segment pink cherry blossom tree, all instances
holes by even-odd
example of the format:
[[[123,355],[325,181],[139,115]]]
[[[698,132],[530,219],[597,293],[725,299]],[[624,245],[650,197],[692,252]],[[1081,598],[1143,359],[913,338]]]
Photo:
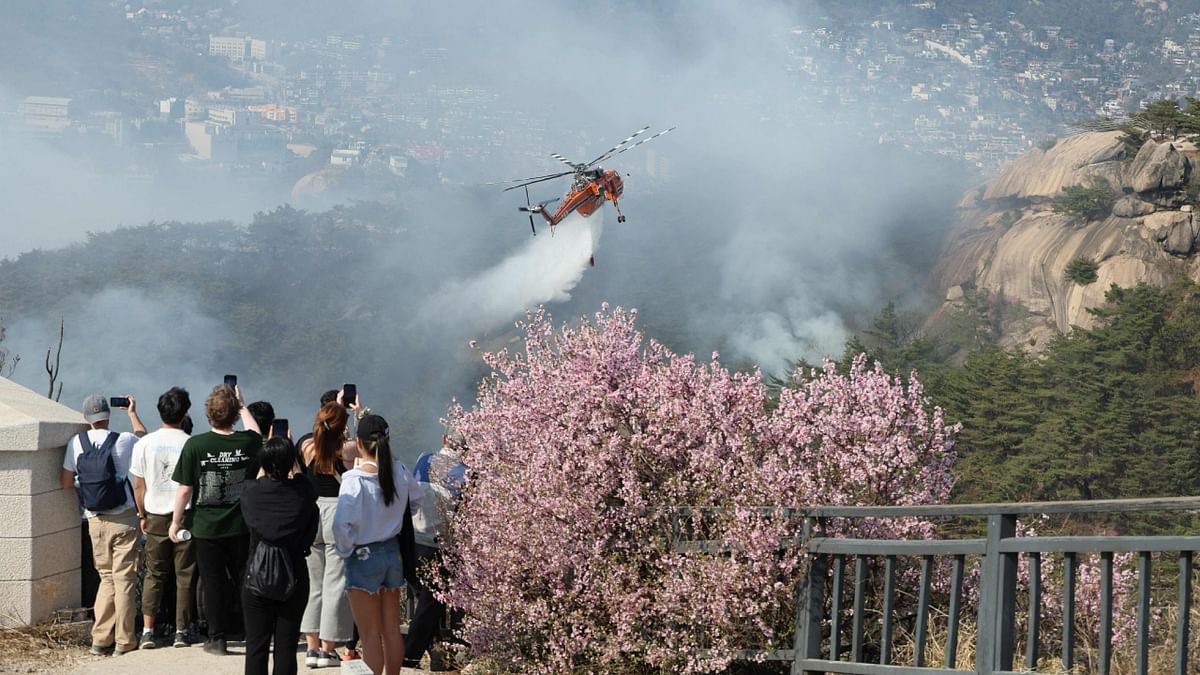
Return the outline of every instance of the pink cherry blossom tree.
[[[714,672],[727,666],[736,648],[779,646],[790,637],[794,590],[803,568],[805,552],[779,543],[798,534],[802,523],[785,509],[814,504],[920,504],[945,502],[952,486],[952,435],[938,410],[930,409],[915,377],[906,385],[859,358],[845,374],[828,362],[820,369],[796,373],[797,384],[772,402],[761,373],[730,373],[714,353],[708,362],[674,353],[635,330],[636,311],[604,308],[591,320],[557,328],[542,309],[523,322],[524,349],[483,354],[493,372],[481,383],[475,408],[451,407],[450,420],[469,442],[464,457],[472,476],[449,526],[446,576],[440,580],[442,597],[467,612],[463,635],[475,655],[490,655],[515,670],[530,672]],[[845,534],[923,538],[934,531],[930,522],[913,520],[836,524]],[[677,545],[681,539],[706,541],[704,548]]]

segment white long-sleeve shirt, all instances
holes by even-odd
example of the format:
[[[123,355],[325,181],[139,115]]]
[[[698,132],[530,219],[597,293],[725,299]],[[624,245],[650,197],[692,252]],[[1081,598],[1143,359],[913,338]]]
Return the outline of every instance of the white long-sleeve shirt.
[[[355,469],[343,473],[334,521],[335,548],[339,556],[346,558],[350,556],[356,547],[396,537],[403,527],[403,517],[406,506],[411,504],[414,511],[419,507],[424,497],[424,492],[402,462],[393,462],[393,474],[396,490],[395,498],[390,506],[385,505],[378,475]]]

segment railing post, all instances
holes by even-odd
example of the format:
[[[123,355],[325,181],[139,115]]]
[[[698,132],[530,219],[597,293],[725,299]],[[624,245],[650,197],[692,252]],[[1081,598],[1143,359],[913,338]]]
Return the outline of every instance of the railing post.
[[[1178,615],[1176,631],[1176,675],[1185,675],[1188,667],[1189,625],[1191,606],[1192,584],[1192,569],[1193,553],[1189,551],[1182,551],[1179,555],[1179,574]]]
[[[1015,515],[997,514],[989,516],[986,549],[982,570],[976,652],[976,672],[982,674],[1009,670],[1012,666],[1014,646],[1016,581],[1017,573],[1017,554],[1002,554],[999,549],[1001,541],[1016,536],[1016,519]]]
[[[799,659],[810,658],[821,658],[821,634],[824,604],[824,587],[827,569],[825,557],[809,553],[809,566],[801,580],[797,601],[794,647],[794,658],[791,670],[792,675],[819,672],[802,670],[799,664]],[[805,518],[801,545],[807,547],[813,536],[814,518]]]

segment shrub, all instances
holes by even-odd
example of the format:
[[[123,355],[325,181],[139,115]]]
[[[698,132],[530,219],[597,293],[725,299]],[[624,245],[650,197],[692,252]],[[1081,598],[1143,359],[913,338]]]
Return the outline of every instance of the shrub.
[[[1081,257],[1073,260],[1067,265],[1064,271],[1064,278],[1069,281],[1082,286],[1094,283],[1098,278],[1098,263],[1091,259],[1085,257]]]
[[[1054,199],[1052,203],[1052,210],[1057,213],[1063,213],[1085,220],[1095,220],[1108,215],[1117,195],[1104,179],[1095,177],[1090,187],[1081,185],[1070,186],[1063,189],[1064,195]]]
[[[481,383],[475,409],[451,408],[450,421],[465,435],[472,479],[448,528],[445,576],[439,581],[442,598],[466,611],[463,635],[472,652],[525,672],[713,672],[728,666],[735,648],[783,646],[794,618],[791,599],[802,568],[802,550],[780,547],[780,538],[797,536],[800,523],[774,508],[815,504],[908,504],[945,502],[952,486],[951,428],[944,426],[940,410],[928,410],[920,383],[914,377],[907,386],[857,357],[844,374],[828,361],[822,368],[801,372],[773,406],[761,373],[732,374],[714,357],[707,363],[673,353],[634,329],[635,313],[605,308],[592,321],[556,330],[542,311],[520,324],[525,334],[524,353],[497,352],[483,355],[493,372]],[[906,520],[857,524],[855,536],[929,537],[935,531],[928,521]],[[709,507],[690,510],[681,527],[710,544],[706,552],[675,546],[672,513],[679,506]]]

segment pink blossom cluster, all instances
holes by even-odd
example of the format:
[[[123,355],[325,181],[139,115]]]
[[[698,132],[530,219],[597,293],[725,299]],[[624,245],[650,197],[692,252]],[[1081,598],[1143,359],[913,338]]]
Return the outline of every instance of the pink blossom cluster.
[[[796,385],[771,402],[761,372],[730,373],[714,354],[708,363],[674,353],[635,330],[636,312],[605,307],[589,322],[556,328],[542,309],[522,323],[524,350],[483,354],[493,372],[481,383],[475,408],[452,407],[449,421],[466,437],[471,480],[449,525],[446,576],[440,581],[443,599],[467,611],[463,634],[472,651],[526,672],[710,672],[725,669],[735,648],[780,646],[793,620],[790,602],[805,561],[803,551],[779,544],[800,533],[801,519],[787,516],[786,508],[817,504],[917,504],[946,502],[953,482],[951,440],[954,432],[928,404],[915,377],[907,386],[859,357],[845,374],[830,363],[810,372],[798,372]],[[925,537],[933,532],[931,523],[913,520],[854,523],[856,536]],[[678,545],[676,517],[683,506],[685,537],[711,543],[705,551]]]
[[[1113,555],[1112,574],[1112,639],[1114,647],[1121,647],[1132,643],[1136,639],[1137,621],[1137,556],[1132,553],[1117,553]],[[1077,557],[1074,604],[1076,633],[1084,642],[1093,643],[1098,642],[1101,614],[1102,567],[1099,554],[1084,554]],[[1039,567],[1041,583],[1040,633],[1043,644],[1061,644],[1063,614],[1063,573],[1065,562],[1059,554],[1042,554]],[[1024,595],[1028,590],[1030,582],[1030,556],[1022,555],[1018,561],[1017,590]],[[1047,527],[1048,517],[1041,516],[1037,525],[1027,522],[1017,521],[1017,537],[1037,537],[1039,527]],[[978,573],[971,576],[966,590],[968,602],[972,604],[977,600]],[[1022,634],[1026,633],[1028,624],[1023,622],[1019,628]],[[1024,620],[1028,622],[1028,607],[1024,607]]]

